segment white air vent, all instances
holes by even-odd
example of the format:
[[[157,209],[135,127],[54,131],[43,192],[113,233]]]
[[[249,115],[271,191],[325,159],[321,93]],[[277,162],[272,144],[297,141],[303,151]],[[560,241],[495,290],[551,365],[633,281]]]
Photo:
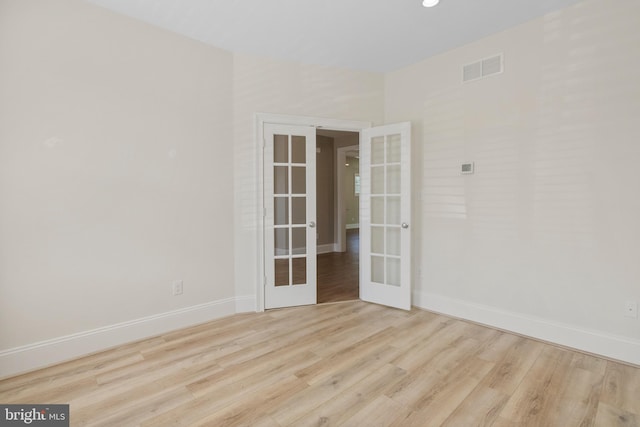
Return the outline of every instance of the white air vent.
[[[469,64],[463,67],[463,81],[465,82],[481,78],[482,76],[482,62],[475,62],[477,63]]]
[[[503,54],[499,54],[494,56],[486,58],[470,64],[465,65],[463,68],[463,82],[473,81],[478,79],[503,72]]]

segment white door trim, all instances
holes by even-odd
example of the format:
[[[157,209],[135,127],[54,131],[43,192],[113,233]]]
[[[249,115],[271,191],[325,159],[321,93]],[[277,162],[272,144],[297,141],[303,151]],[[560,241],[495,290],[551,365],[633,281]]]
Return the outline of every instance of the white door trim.
[[[258,170],[257,197],[255,207],[257,213],[264,212],[264,125],[265,123],[290,125],[309,126],[333,130],[359,132],[372,126],[371,122],[304,116],[283,115],[268,113],[255,113],[255,142],[258,154],[258,162],[257,166]],[[264,311],[265,307],[264,284],[265,284],[264,245],[264,216],[258,213],[258,220],[256,226],[256,242],[258,266],[257,270],[258,274],[256,278],[256,312]]]
[[[336,149],[337,180],[336,191],[336,231],[335,235],[336,241],[336,247],[338,252],[346,252],[346,222],[344,212],[344,177],[345,173],[343,165],[346,161],[346,153],[355,149],[359,150],[360,146],[358,145],[354,145]]]

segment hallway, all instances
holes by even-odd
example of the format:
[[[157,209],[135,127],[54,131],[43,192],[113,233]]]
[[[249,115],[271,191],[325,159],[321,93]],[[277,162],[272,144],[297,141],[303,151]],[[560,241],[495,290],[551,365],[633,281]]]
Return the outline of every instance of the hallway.
[[[359,298],[359,229],[347,230],[347,249],[345,253],[336,252],[318,255],[317,258],[317,303],[323,303],[356,300]]]

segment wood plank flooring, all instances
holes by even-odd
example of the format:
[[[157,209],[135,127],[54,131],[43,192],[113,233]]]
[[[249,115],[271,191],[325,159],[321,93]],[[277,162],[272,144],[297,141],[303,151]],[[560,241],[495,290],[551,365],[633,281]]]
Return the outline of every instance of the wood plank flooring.
[[[156,337],[0,382],[0,403],[69,403],[73,426],[368,426],[640,426],[640,369],[417,309],[406,312],[357,301],[237,315]]]
[[[342,253],[332,253],[322,254],[317,256],[317,299],[318,303],[336,302],[355,300],[359,298],[359,229],[347,230],[346,252]]]

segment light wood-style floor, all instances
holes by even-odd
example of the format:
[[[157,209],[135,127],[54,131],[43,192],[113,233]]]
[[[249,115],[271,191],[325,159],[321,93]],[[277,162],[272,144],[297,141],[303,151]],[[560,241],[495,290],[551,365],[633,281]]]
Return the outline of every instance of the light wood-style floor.
[[[346,302],[237,315],[125,346],[0,382],[0,403],[70,403],[73,426],[201,426],[454,426],[638,426],[640,422],[640,369],[416,309],[406,312],[361,302]]]
[[[359,298],[359,229],[347,230],[346,241],[346,252],[342,253],[337,252],[317,255],[317,302],[322,303],[355,300]]]

